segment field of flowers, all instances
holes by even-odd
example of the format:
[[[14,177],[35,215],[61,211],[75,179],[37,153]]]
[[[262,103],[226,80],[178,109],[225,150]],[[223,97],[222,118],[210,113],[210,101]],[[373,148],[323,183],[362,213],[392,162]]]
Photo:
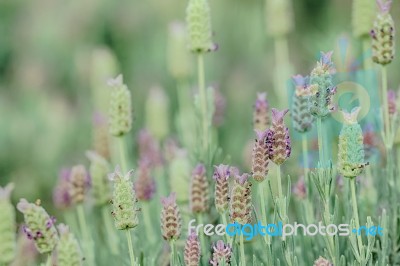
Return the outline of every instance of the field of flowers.
[[[400,20],[400,2],[390,0],[265,0],[261,1],[225,0],[112,1],[100,0],[71,1],[41,0],[33,1],[5,0],[0,3],[0,192],[0,266],[50,265],[65,266],[123,265],[138,266],[257,265],[372,266],[400,265],[400,74],[400,61],[396,56],[396,28]]]

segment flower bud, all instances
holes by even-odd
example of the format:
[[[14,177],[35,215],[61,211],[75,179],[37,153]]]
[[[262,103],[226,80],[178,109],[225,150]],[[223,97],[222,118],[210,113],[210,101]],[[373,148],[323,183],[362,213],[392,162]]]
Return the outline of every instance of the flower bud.
[[[175,240],[179,239],[181,232],[181,217],[180,212],[176,203],[176,193],[171,193],[168,197],[162,198],[161,202],[163,206],[161,213],[161,227],[163,238],[168,241]]]
[[[257,93],[257,98],[254,106],[253,117],[253,124],[254,130],[256,130],[263,131],[270,127],[271,123],[271,121],[269,109],[269,104],[266,98],[267,94],[265,92],[263,93]]]
[[[192,172],[192,175],[190,191],[190,208],[193,213],[202,213],[207,212],[209,208],[208,204],[209,194],[208,196],[209,190],[208,183],[206,173],[206,167],[202,164],[198,164]]]
[[[333,264],[328,260],[320,256],[314,263],[313,266],[333,266]]]
[[[226,213],[224,212],[228,209],[229,199],[229,184],[228,180],[230,174],[229,167],[230,166],[221,164],[218,166],[214,166],[215,170],[214,171],[213,178],[215,181],[215,204],[216,208],[219,213]]]
[[[395,50],[395,26],[392,17],[389,12],[391,6],[392,0],[387,1],[383,0],[376,0],[380,8],[380,12],[376,18],[374,23],[373,28],[370,33],[372,40],[372,58],[374,62],[378,64],[385,65],[391,63],[394,58]]]
[[[307,92],[309,85],[309,77],[304,77],[300,75],[297,75],[292,77],[295,84],[295,92],[293,96],[292,105],[291,116],[294,129],[300,133],[303,133],[311,130],[314,120],[314,116],[310,114],[309,101],[309,95],[308,97]]]
[[[271,129],[268,133],[268,135],[266,138],[266,142],[268,147],[270,159],[272,161],[277,165],[281,165],[286,159],[290,157],[291,153],[291,144],[290,140],[289,131],[285,125],[283,120],[288,110],[279,111],[279,110],[272,108],[272,124]]]
[[[251,187],[252,185],[249,179],[250,176],[248,174],[244,174],[240,175],[237,170],[233,170],[234,175],[235,179],[231,193],[230,204],[230,218],[232,222],[236,222],[240,224],[246,224],[251,223],[252,218],[251,217],[251,212],[252,208],[251,201]]]
[[[110,102],[109,111],[109,127],[110,133],[114,136],[122,136],[126,134],[131,130],[132,124],[131,94],[127,87],[123,82],[123,78],[122,75],[118,75],[115,79],[111,79],[107,82],[111,88]]]
[[[68,192],[71,198],[71,202],[74,204],[80,204],[84,202],[87,190],[88,190],[90,182],[88,174],[84,166],[82,165],[77,165],[73,167],[72,167],[68,182],[69,182]]]
[[[215,266],[222,265],[221,262],[223,261],[226,263],[223,265],[230,265],[230,262],[232,254],[232,248],[228,245],[230,244],[225,244],[222,240],[218,240],[215,245],[213,245],[212,249],[213,255],[212,253],[212,258],[209,264]]]
[[[188,237],[188,238],[185,245],[184,253],[184,257],[185,265],[188,266],[198,266],[200,262],[200,254],[201,256],[200,247],[200,243],[196,234],[193,230]]]
[[[168,173],[170,177],[169,181],[172,189],[178,193],[176,195],[178,202],[182,202],[187,203],[189,200],[189,192],[190,182],[189,182],[191,170],[191,166],[190,161],[185,150],[179,149],[176,155],[172,160],[169,165]]]
[[[151,170],[149,167],[149,162],[144,159],[142,159],[139,163],[138,174],[137,178],[134,184],[134,186],[138,200],[144,201],[148,201],[152,199],[156,190],[156,185],[154,180],[152,176],[151,175]]]
[[[275,37],[280,37],[286,35],[293,30],[294,27],[291,0],[267,0],[265,5],[266,15],[266,26],[268,35]]]
[[[54,225],[55,223],[55,217],[50,217],[43,207],[40,206],[40,201],[38,200],[36,204],[30,203],[25,199],[20,199],[20,201],[17,205],[17,208],[24,216],[25,225],[23,227],[24,232],[29,240],[34,240],[36,247],[40,254],[51,252],[55,247],[58,242],[58,237],[56,229]]]
[[[364,161],[365,153],[364,155],[363,138],[363,134],[360,126],[357,122],[357,117],[361,107],[358,107],[353,109],[351,113],[342,112],[344,119],[344,123],[341,131],[339,137],[338,162],[338,172],[344,176],[344,177],[353,178],[361,174],[365,166],[368,165]]]
[[[375,16],[376,8],[375,0],[353,0],[352,13],[352,19],[353,35],[356,37],[363,37],[368,35],[372,27]]]
[[[62,266],[68,266],[72,265],[74,266],[78,266],[82,265],[82,256],[80,248],[77,240],[74,235],[70,231],[68,226],[64,224],[58,225],[58,230],[60,234],[60,239],[56,249],[57,251],[57,264],[55,265]]]
[[[120,172],[118,166],[113,173],[109,175],[109,179],[114,182],[113,199],[112,198],[113,210],[112,214],[115,222],[115,227],[119,230],[124,230],[136,227],[139,223],[137,213],[139,210],[137,206],[137,201],[131,178],[134,170],[130,170],[130,171],[124,175]]]
[[[111,190],[110,183],[108,177],[109,169],[109,165],[107,161],[103,157],[96,153],[89,150],[86,154],[89,159],[91,163],[89,169],[91,180],[92,192],[96,205],[105,205],[111,198]]]
[[[192,70],[192,66],[189,52],[187,50],[187,32],[183,23],[179,22],[174,22],[169,25],[168,49],[167,54],[167,61],[170,74],[175,78],[179,80],[187,78],[191,75]]]
[[[107,120],[106,116],[99,112],[94,113],[93,122],[93,148],[98,154],[106,159],[110,159],[110,151],[109,142],[110,140],[108,127]]]
[[[0,211],[1,215],[0,224],[0,260],[0,264],[8,265],[15,258],[16,252],[16,245],[15,222],[15,211],[14,207],[10,201],[10,195],[14,187],[15,186],[11,183],[4,187],[5,188],[0,187]]]
[[[257,131],[256,129],[256,138],[254,144],[252,158],[252,171],[253,177],[256,181],[261,182],[264,180],[268,173],[269,155],[269,150],[266,142],[268,134],[269,134],[269,130],[261,131]]]
[[[163,164],[163,158],[162,154],[160,150],[159,144],[154,138],[150,132],[146,129],[143,129],[139,131],[139,132],[137,140],[139,151],[139,157],[141,158],[145,158],[147,162],[148,162],[150,167],[155,167],[159,166]]]
[[[72,206],[72,202],[71,197],[69,193],[69,179],[71,171],[70,169],[65,168],[60,171],[58,178],[58,182],[53,191],[53,200],[55,207],[61,210],[63,210],[67,209]]]
[[[310,85],[308,89],[307,89],[309,97],[309,104],[310,112],[315,116],[320,117],[324,117],[328,115],[335,109],[332,102],[332,98],[336,91],[336,87],[333,86],[333,79],[332,74],[336,71],[331,60],[332,52],[325,53],[321,52],[321,57],[316,66],[312,71],[310,77]]]
[[[209,5],[208,0],[189,0],[189,2],[186,11],[186,21],[188,30],[189,38],[189,47],[192,52],[200,54],[215,50],[217,47],[212,41],[212,34],[211,17]]]

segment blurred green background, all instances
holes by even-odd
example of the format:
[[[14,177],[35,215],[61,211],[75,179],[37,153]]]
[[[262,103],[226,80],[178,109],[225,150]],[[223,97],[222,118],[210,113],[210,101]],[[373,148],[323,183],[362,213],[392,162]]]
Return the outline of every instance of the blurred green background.
[[[150,88],[155,85],[163,87],[170,98],[171,118],[176,111],[176,81],[170,75],[167,68],[166,55],[169,23],[176,20],[184,21],[186,2],[182,0],[112,1],[98,0],[72,1],[48,0],[0,0],[0,186],[11,180],[17,184],[13,199],[23,197],[34,199],[40,196],[46,206],[49,202],[51,191],[61,167],[87,161],[83,153],[91,147],[91,132],[93,105],[92,96],[93,89],[92,70],[96,67],[93,62],[93,50],[106,46],[115,53],[119,63],[119,69],[132,93],[134,113],[134,129],[129,138],[134,138],[136,133],[144,124],[144,103]],[[264,0],[210,0],[213,21],[214,41],[219,44],[219,50],[206,56],[206,79],[208,84],[217,84],[227,100],[224,122],[219,130],[220,143],[225,153],[231,155],[233,164],[242,164],[243,150],[248,140],[253,138],[252,124],[252,107],[257,91],[268,91],[270,103],[274,107],[275,94],[273,88],[274,50],[272,39],[267,36],[265,28]],[[290,60],[296,73],[308,74],[321,51],[336,49],[339,36],[348,36],[352,52],[351,65],[356,68],[360,54],[358,41],[351,37],[351,0],[295,0],[294,6],[295,31],[289,34]],[[396,60],[388,67],[390,87],[396,88],[400,81],[399,68],[400,60]],[[395,1],[391,12],[398,26],[400,17],[400,2]],[[348,64],[337,57],[334,61],[338,66]],[[195,74],[190,83],[196,85]]]

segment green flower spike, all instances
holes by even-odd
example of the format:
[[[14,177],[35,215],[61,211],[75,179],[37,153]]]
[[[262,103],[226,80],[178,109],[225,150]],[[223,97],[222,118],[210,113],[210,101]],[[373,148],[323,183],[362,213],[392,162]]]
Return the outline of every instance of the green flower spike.
[[[107,161],[101,156],[95,152],[89,150],[86,154],[89,159],[91,163],[89,169],[91,180],[91,184],[92,194],[95,201],[95,204],[100,206],[108,203],[111,198],[111,189],[109,179],[106,177],[109,172],[109,165]]]
[[[368,164],[364,162],[365,153],[364,155],[363,139],[363,135],[362,130],[360,126],[357,121],[357,117],[361,107],[356,107],[350,113],[342,112],[344,120],[344,123],[341,131],[339,137],[338,164],[338,172],[344,176],[344,177],[353,178],[361,174],[364,168]]]
[[[126,134],[131,130],[132,124],[131,94],[127,87],[123,82],[123,78],[122,75],[118,75],[115,79],[109,79],[108,84],[111,88],[111,97],[109,109],[109,119],[110,133],[114,136],[122,136]]]
[[[187,7],[186,12],[186,19],[188,31],[189,39],[189,47],[192,52],[197,53],[205,53],[211,51],[216,50],[217,45],[212,42],[212,36],[211,17],[209,5],[208,0],[190,0]]]
[[[57,227],[60,234],[60,240],[56,248],[57,252],[57,266],[82,266],[82,256],[80,248],[77,240],[73,234],[70,231],[68,226],[64,224],[61,224]]]
[[[117,166],[114,173],[109,174],[109,179],[113,181],[114,183],[113,200],[112,198],[113,210],[112,214],[115,221],[115,227],[119,230],[124,230],[136,227],[139,223],[137,213],[139,210],[137,206],[137,201],[131,178],[133,174],[133,169],[124,175],[120,171],[118,166]]]
[[[17,209],[24,215],[25,224],[23,227],[23,232],[27,235],[28,239],[35,241],[35,246],[40,254],[51,252],[55,247],[58,242],[58,235],[55,226],[55,217],[50,217],[43,207],[40,206],[40,199],[35,203],[30,203],[25,199],[20,199],[20,201],[17,205]]]
[[[16,253],[16,244],[15,221],[15,210],[13,206],[10,201],[10,195],[14,187],[15,186],[11,183],[4,187],[5,188],[0,187],[0,211],[1,215],[0,224],[0,260],[0,264],[8,265],[14,258]]]

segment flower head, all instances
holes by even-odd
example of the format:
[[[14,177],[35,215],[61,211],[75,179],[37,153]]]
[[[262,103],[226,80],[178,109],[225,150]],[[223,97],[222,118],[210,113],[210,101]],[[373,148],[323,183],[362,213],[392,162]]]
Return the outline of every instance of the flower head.
[[[193,213],[202,213],[208,211],[209,208],[208,204],[209,194],[208,196],[209,190],[209,185],[207,179],[205,166],[202,164],[198,164],[192,172],[192,176],[190,190],[190,208]]]
[[[230,202],[230,217],[232,222],[236,222],[242,224],[251,223],[252,218],[251,217],[251,187],[252,185],[249,179],[249,175],[245,173],[241,175],[236,172],[233,179],[235,179],[231,193]]]
[[[127,87],[123,82],[123,78],[122,75],[118,75],[115,79],[109,79],[108,84],[111,88],[110,102],[109,113],[109,125],[110,133],[115,136],[121,136],[127,134],[131,130],[132,124],[131,94]]]
[[[58,182],[53,191],[53,201],[55,206],[59,209],[63,210],[69,208],[72,204],[72,200],[69,191],[69,178],[71,173],[71,169],[65,168],[60,170],[60,172],[58,176]]]
[[[230,174],[229,167],[230,166],[221,164],[217,166],[214,166],[214,171],[213,178],[215,181],[215,204],[216,208],[219,213],[223,213],[228,209],[229,193],[229,185],[228,181]]]
[[[267,137],[266,136],[266,141],[270,160],[274,162],[275,164],[280,165],[291,155],[291,145],[289,133],[288,129],[284,123],[283,118],[287,114],[288,110],[284,110],[280,111],[273,108],[272,111],[272,125]]]
[[[312,94],[310,90],[309,81],[309,77],[304,77],[301,75],[297,75],[292,77],[295,84],[295,92],[293,96],[291,112],[291,116],[293,124],[295,130],[301,133],[306,132],[310,130],[314,121],[314,116],[311,114],[309,104],[309,99]]]
[[[172,192],[169,196],[161,199],[162,206],[161,217],[161,227],[163,238],[168,241],[175,240],[179,239],[181,232],[181,217],[179,209],[176,203],[176,194]]]
[[[353,33],[355,37],[363,37],[367,36],[369,32],[372,27],[376,11],[376,5],[375,0],[354,0],[352,10],[352,19]]]
[[[135,181],[134,185],[137,196],[138,199],[142,201],[147,201],[152,199],[156,190],[156,185],[153,177],[151,174],[151,170],[149,166],[149,162],[147,160],[143,159],[139,162],[138,174],[137,178]]]
[[[193,230],[188,237],[188,238],[185,245],[184,253],[184,257],[185,265],[188,266],[198,266],[200,262],[200,254],[201,256],[200,247],[200,243],[196,234]]]
[[[83,259],[81,251],[78,242],[73,233],[71,233],[68,226],[64,224],[61,224],[57,227],[60,234],[60,240],[56,248],[57,252],[57,265],[62,266],[75,265],[77,266],[82,265],[82,261]]]
[[[263,131],[256,131],[256,137],[253,148],[252,161],[252,174],[254,179],[259,182],[263,181],[268,173],[269,155],[269,150],[267,145],[266,142],[269,132],[268,128],[267,130]]]
[[[109,180],[107,176],[109,172],[109,165],[105,158],[93,151],[85,152],[91,163],[89,168],[89,172],[91,177],[92,188],[92,192],[96,205],[103,205],[107,203],[111,198],[111,189]]]
[[[77,165],[73,167],[72,166],[71,172],[69,176],[68,183],[68,192],[71,198],[71,202],[74,204],[80,204],[84,202],[86,196],[86,192],[88,191],[90,184],[90,178],[87,172],[85,167],[82,165]]]
[[[109,131],[108,127],[107,118],[105,115],[100,112],[96,111],[93,116],[93,149],[100,155],[106,159],[110,158],[109,136]]]
[[[216,266],[221,265],[221,262],[224,261],[226,265],[230,265],[230,262],[232,254],[232,248],[228,245],[230,244],[226,244],[221,240],[219,240],[213,245],[212,250],[212,258],[210,262],[211,265]]]
[[[389,12],[392,4],[392,0],[378,0],[376,1],[379,7],[381,13],[384,14]]]
[[[40,206],[40,200],[36,204],[30,203],[25,199],[21,199],[17,205],[17,209],[24,215],[25,224],[23,228],[25,233],[28,238],[35,241],[35,245],[40,254],[47,253],[52,251],[55,247],[58,242],[58,235],[54,225],[55,221],[54,218],[50,217],[47,213],[44,208]]]
[[[264,93],[257,93],[257,97],[256,101],[254,105],[253,118],[253,125],[255,130],[263,131],[267,129],[270,125],[271,123],[271,119],[269,113],[269,104],[266,98],[267,95],[266,92],[262,92]]]
[[[113,210],[112,214],[114,218],[115,223],[115,227],[119,230],[124,230],[136,227],[139,222],[137,214],[139,210],[137,206],[137,201],[136,196],[131,179],[131,177],[133,174],[133,170],[131,170],[124,175],[122,175],[118,166],[113,173],[109,175],[110,180],[114,181],[114,187],[112,203],[113,205]]]

